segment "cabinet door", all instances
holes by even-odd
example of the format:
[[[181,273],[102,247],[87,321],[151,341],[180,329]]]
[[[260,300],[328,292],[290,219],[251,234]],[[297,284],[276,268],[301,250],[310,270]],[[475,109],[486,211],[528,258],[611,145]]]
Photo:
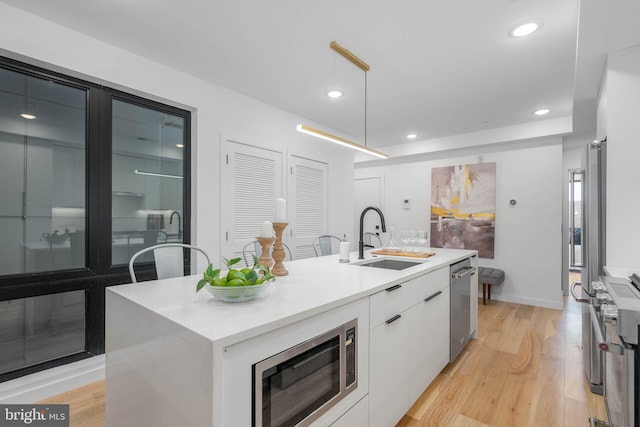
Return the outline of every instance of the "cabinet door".
[[[366,396],[361,400],[335,422],[330,427],[344,427],[365,426],[369,425],[368,420],[369,413],[368,396]]]
[[[146,209],[161,209],[161,183],[165,180],[158,176],[144,176],[144,192],[145,196],[144,201],[144,205]],[[144,159],[144,170],[158,174],[162,173],[160,166],[160,161],[157,159]]]
[[[417,399],[449,361],[449,337],[450,321],[449,298],[450,294],[449,287],[445,287],[429,296],[423,301],[413,306],[408,312],[409,321],[411,325],[410,354],[410,402],[414,403]]]
[[[173,178],[163,178],[161,182],[161,187],[160,192],[161,198],[160,207],[163,209],[169,209],[182,210],[182,180]],[[183,176],[183,170],[182,161],[164,160],[162,163],[162,172],[166,174],[177,176]]]
[[[223,206],[221,218],[223,235],[225,239],[222,249],[222,255],[228,258],[243,257],[243,247],[254,241],[256,236],[260,236],[260,226],[265,221],[273,221],[275,214],[275,199],[283,196],[283,184],[282,153],[228,140],[223,147],[222,197],[221,202]],[[288,244],[289,228],[283,235],[284,242]]]
[[[383,427],[394,426],[402,417],[409,408],[409,367],[410,359],[409,354],[410,348],[409,344],[411,335],[410,324],[405,312],[396,320],[390,323],[383,323],[370,331],[370,343],[369,416],[369,426],[374,427],[378,426]]]
[[[43,140],[36,138],[27,138],[26,159],[26,217],[51,217],[53,185],[53,152],[50,141]],[[36,241],[40,236],[41,230],[38,230]],[[48,227],[43,230],[51,229],[50,220]]]
[[[53,185],[52,200],[54,207],[70,207],[74,206],[74,149],[60,145],[52,144],[53,154],[53,163],[55,166],[53,169],[53,181],[57,185]]]

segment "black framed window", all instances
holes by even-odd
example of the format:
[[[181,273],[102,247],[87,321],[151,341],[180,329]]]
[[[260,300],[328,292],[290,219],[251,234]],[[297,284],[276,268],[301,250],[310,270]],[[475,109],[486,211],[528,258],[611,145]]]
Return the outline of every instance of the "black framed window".
[[[0,182],[0,232],[4,238],[0,240],[0,382],[9,379],[104,352],[104,290],[106,286],[130,282],[127,264],[131,254],[144,247],[165,241],[189,243],[190,219],[190,113],[184,110],[5,58],[0,58]],[[154,278],[154,266],[143,264],[137,268],[142,279]]]

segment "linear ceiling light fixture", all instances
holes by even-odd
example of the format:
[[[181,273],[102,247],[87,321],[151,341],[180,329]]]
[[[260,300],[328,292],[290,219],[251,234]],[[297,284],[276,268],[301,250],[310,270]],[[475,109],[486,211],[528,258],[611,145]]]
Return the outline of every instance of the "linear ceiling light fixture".
[[[142,171],[137,169],[133,171],[135,174],[142,175],[171,178],[178,179],[183,179],[183,176],[167,174],[151,172]]]
[[[388,155],[384,153],[340,137],[334,135],[330,133],[319,130],[304,124],[299,124],[297,127],[297,131],[322,139],[336,143],[343,146],[347,147],[384,159],[388,158]]]
[[[364,97],[364,145],[356,143],[346,139],[324,131],[319,130],[304,124],[298,124],[296,128],[299,132],[305,133],[327,141],[333,142],[343,146],[347,147],[384,159],[390,157],[386,154],[368,147],[367,145],[367,72],[371,67],[351,52],[333,40],[330,44],[330,48],[334,50],[359,68],[364,71],[364,80],[365,84]]]

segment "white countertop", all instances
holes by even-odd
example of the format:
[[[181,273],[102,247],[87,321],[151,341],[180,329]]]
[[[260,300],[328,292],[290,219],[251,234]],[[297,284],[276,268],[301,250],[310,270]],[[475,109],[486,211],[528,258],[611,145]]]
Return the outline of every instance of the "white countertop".
[[[606,274],[611,277],[626,278],[630,276],[635,273],[640,275],[640,267],[631,267],[609,266],[608,265],[603,267]]]
[[[477,254],[477,251],[430,248],[436,255],[423,260],[422,264],[399,271],[353,265],[357,260],[357,252],[351,253],[352,264],[340,263],[335,255],[285,262],[289,275],[278,277],[262,295],[255,300],[241,303],[226,303],[217,299],[205,290],[195,293],[196,285],[202,275],[196,275],[127,285],[111,286],[107,291],[152,311],[223,346],[244,340],[284,326],[373,294],[386,288]],[[393,257],[413,261],[421,259]],[[367,252],[364,258],[372,258]],[[388,256],[376,256],[379,260]]]

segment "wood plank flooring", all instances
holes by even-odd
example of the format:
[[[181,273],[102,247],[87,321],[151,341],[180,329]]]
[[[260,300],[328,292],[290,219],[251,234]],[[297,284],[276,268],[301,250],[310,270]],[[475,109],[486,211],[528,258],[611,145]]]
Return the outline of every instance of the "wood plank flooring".
[[[473,427],[494,426],[498,427],[529,426],[569,427],[587,425],[589,416],[607,420],[603,398],[592,394],[584,380],[580,346],[581,336],[581,306],[571,300],[566,300],[564,310],[554,310],[490,300],[487,305],[479,304],[479,339],[471,342],[455,362],[444,369],[397,425],[399,427],[432,426]],[[104,407],[104,382],[100,381],[47,399],[43,403],[70,403],[71,427],[103,427]]]

